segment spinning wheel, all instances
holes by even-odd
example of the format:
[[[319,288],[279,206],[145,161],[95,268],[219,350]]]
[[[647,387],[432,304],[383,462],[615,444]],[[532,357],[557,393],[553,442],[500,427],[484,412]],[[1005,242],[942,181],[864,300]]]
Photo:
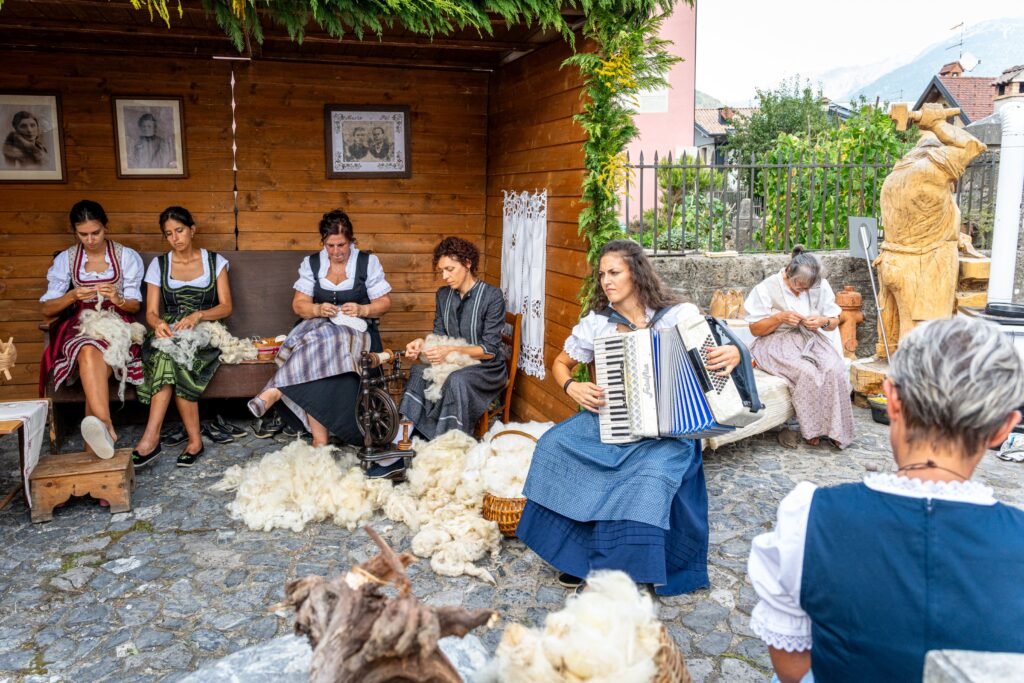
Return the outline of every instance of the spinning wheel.
[[[357,424],[365,442],[357,456],[364,471],[377,461],[399,457],[403,458],[406,468],[415,453],[411,447],[411,423],[401,423],[398,409],[388,390],[388,384],[402,378],[401,358],[403,353],[386,350],[382,352],[363,352],[361,359],[361,384],[359,400],[357,404]],[[395,445],[394,438],[402,428],[402,439]],[[390,372],[385,369],[387,363],[391,363]]]
[[[384,388],[373,386],[368,389],[368,394],[360,400],[358,412],[362,414],[357,422],[360,431],[365,439],[369,430],[369,442],[374,445],[388,445],[392,444],[399,427],[399,414],[396,406],[389,393]]]

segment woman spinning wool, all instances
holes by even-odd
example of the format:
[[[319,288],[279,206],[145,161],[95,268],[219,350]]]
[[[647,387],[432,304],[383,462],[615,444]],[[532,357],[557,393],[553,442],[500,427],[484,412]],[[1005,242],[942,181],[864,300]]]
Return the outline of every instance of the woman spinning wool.
[[[85,397],[86,418],[82,424],[82,433],[88,449],[102,458],[112,458],[117,435],[111,421],[109,402],[109,379],[114,371],[103,358],[110,342],[83,335],[79,329],[83,312],[100,309],[114,313],[125,323],[125,331],[141,305],[142,259],[136,251],[106,238],[108,218],[100,204],[88,199],[75,203],[70,212],[70,224],[78,242],[67,250],[58,253],[47,273],[48,289],[40,299],[43,317],[59,316],[40,364],[40,396],[44,396],[47,380],[52,377],[55,388],[80,380]],[[130,344],[122,367],[116,369],[128,382],[136,385],[142,383],[143,373],[138,344]]]
[[[524,490],[527,502],[516,533],[532,550],[560,571],[559,584],[577,587],[588,573],[597,569],[619,569],[629,574],[635,582],[653,584],[660,595],[678,595],[707,586],[708,504],[699,440],[647,439],[625,444],[609,444],[601,442],[597,412],[604,402],[604,388],[590,382],[576,382],[570,375],[576,364],[594,361],[594,339],[643,328],[666,329],[699,312],[692,304],[681,304],[662,282],[639,244],[625,240],[613,240],[603,247],[595,277],[598,286],[588,314],[576,324],[552,367],[552,374],[569,396],[585,410],[550,429],[537,444]],[[709,369],[726,375],[740,363],[740,352],[735,346],[722,346],[709,352]]]
[[[790,386],[793,404],[803,437],[812,445],[817,445],[821,437],[827,437],[843,449],[853,441],[853,421],[849,382],[838,327],[840,310],[830,284],[821,276],[821,266],[816,258],[797,245],[788,265],[753,288],[745,301],[746,319],[750,324],[750,332],[757,338],[751,346],[751,353],[758,366],[768,373],[785,378]],[[794,431],[785,430],[779,434],[780,443],[794,448],[801,441]]]
[[[948,649],[1024,653],[1021,619],[1024,593],[1017,569],[1024,565],[1024,511],[996,502],[992,489],[970,479],[989,448],[999,447],[1022,417],[1013,407],[1024,404],[1024,366],[1013,345],[996,325],[961,317],[924,323],[901,340],[884,384],[895,472],[868,474],[862,482],[822,488],[803,481],[781,502],[774,530],[754,538],[748,565],[749,576],[760,600],[751,613],[751,627],[765,642],[780,681],[921,681],[927,651]]]
[[[232,299],[228,276],[228,261],[220,255],[195,246],[196,223],[189,211],[173,205],[161,213],[159,220],[162,232],[173,250],[154,259],[147,270],[146,322],[152,329],[143,346],[145,380],[138,390],[139,401],[151,405],[146,428],[132,455],[136,469],[148,465],[161,453],[160,432],[168,408],[173,397],[188,436],[188,443],[177,459],[178,467],[192,467],[204,449],[200,432],[198,400],[220,365],[221,350],[210,345],[196,349],[191,365],[182,364],[166,351],[154,347],[155,340],[171,339],[195,329],[200,322],[225,319],[232,313]]]
[[[391,308],[390,289],[378,257],[355,248],[352,223],[345,213],[337,209],[323,215],[319,228],[323,250],[303,259],[299,269],[299,279],[294,283],[293,310],[302,320],[289,334],[276,359],[279,369],[261,393],[249,402],[250,411],[259,418],[280,400],[284,403],[286,419],[297,419],[312,432],[314,446],[327,445],[330,433],[348,443],[360,443],[362,438],[356,423],[356,405],[359,388],[360,356],[364,350],[382,351],[377,319]]]
[[[435,368],[460,355],[479,362],[452,371],[442,383],[439,398],[432,398],[427,365],[413,365],[400,408],[403,418],[411,421],[422,436],[432,439],[454,428],[470,433],[491,402],[506,385],[507,373],[501,336],[505,320],[505,304],[501,291],[477,278],[480,253],[476,246],[461,238],[447,237],[434,248],[433,265],[439,270],[446,285],[437,290],[435,297],[435,314],[432,334],[448,337],[439,345],[427,344],[430,339],[418,338],[407,344],[406,352],[411,361],[422,357]],[[370,477],[397,476],[402,472],[401,460],[386,464],[382,461],[367,471]]]

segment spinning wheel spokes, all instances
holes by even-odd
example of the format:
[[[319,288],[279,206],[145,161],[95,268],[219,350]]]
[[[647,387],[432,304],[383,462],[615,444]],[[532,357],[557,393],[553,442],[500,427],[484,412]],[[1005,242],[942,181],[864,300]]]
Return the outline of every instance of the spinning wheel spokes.
[[[374,387],[369,390],[368,395],[361,397],[357,409],[357,424],[361,433],[366,437],[368,431],[372,445],[383,446],[390,446],[398,432],[400,418],[397,407],[386,390],[379,387]]]

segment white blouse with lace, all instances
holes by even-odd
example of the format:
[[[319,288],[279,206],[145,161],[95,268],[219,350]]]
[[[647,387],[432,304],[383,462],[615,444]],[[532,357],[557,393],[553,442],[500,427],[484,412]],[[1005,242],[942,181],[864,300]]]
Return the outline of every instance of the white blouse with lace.
[[[322,249],[320,253],[320,264],[318,276],[321,287],[329,291],[345,291],[353,288],[359,250],[353,246],[346,264],[346,279],[336,285],[326,278],[330,264],[326,249]],[[376,254],[370,254],[368,259],[366,281],[367,295],[370,300],[375,300],[389,293],[393,288],[386,279],[383,268]],[[302,260],[299,269],[299,279],[293,284],[293,289],[309,296],[313,296],[315,283],[308,256]]]
[[[143,260],[137,251],[127,247],[122,247],[121,263],[122,292],[125,300],[142,301],[141,285],[143,272]],[[67,292],[71,285],[70,264],[67,249],[57,254],[47,273],[48,288],[39,301],[44,302],[59,298]],[[81,264],[78,275],[81,282],[108,280],[113,277],[113,267],[109,262],[103,272],[90,272],[85,269],[89,259],[87,253]]]
[[[563,348],[570,357],[580,363],[590,363],[594,357],[594,340],[617,333],[617,325],[606,316],[591,312],[575,325],[570,336],[566,340]],[[672,307],[652,326],[655,330],[674,326],[681,321],[694,315],[699,315],[699,310],[693,304],[683,303]],[[653,309],[646,309],[646,316],[649,321],[654,314]]]
[[[175,279],[171,276],[168,277],[168,284],[171,289],[178,289],[184,286],[203,288],[209,286],[210,280],[208,250],[200,248],[200,256],[204,270],[200,276],[187,282]],[[156,257],[151,261],[146,271],[145,282],[162,288],[162,271],[160,265],[160,258]],[[219,276],[224,269],[229,268],[229,262],[218,253],[216,257],[216,273],[215,278]],[[173,252],[169,252],[169,261],[173,272]]]
[[[748,564],[748,574],[760,600],[751,613],[751,628],[768,646],[789,652],[810,650],[812,646],[811,620],[799,605],[807,523],[812,499],[817,486],[808,482],[801,482],[781,501],[774,530],[756,537],[753,541]],[[864,482],[867,487],[878,492],[907,497],[955,501],[979,505],[994,505],[996,501],[991,488],[976,482],[933,482],[891,474],[879,473],[866,476]]]

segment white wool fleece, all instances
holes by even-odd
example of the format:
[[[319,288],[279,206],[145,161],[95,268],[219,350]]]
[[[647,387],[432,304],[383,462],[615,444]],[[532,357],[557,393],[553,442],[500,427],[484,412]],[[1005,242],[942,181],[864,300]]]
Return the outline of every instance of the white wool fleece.
[[[109,310],[83,310],[79,320],[79,334],[92,339],[107,342],[107,347],[102,354],[105,363],[111,367],[114,377],[119,381],[118,398],[123,402],[127,375],[127,367],[131,359],[130,351],[131,345],[141,343],[145,336],[145,327],[137,322],[128,323],[115,313]]]
[[[441,399],[443,385],[450,374],[454,371],[481,363],[463,352],[453,351],[446,355],[444,362],[430,365],[424,370],[423,377],[428,383],[425,393],[425,398],[431,401],[437,401]],[[423,349],[425,350],[442,346],[470,346],[465,339],[449,337],[442,335],[430,334],[424,340]]]
[[[220,362],[227,364],[238,364],[243,361],[256,359],[257,351],[253,341],[249,339],[240,339],[233,336],[222,323],[215,321],[201,321],[194,328],[175,332],[172,338],[154,338],[152,342],[153,347],[168,354],[177,364],[190,367],[194,363],[196,350],[211,345],[221,351]]]
[[[478,683],[497,681],[504,683],[649,683],[657,672],[654,658],[659,648],[661,625],[656,618],[650,595],[641,594],[629,576],[619,571],[598,571],[587,577],[587,590],[579,595],[569,595],[565,609],[547,615],[543,631],[513,624],[506,628],[493,661],[477,679]]]

